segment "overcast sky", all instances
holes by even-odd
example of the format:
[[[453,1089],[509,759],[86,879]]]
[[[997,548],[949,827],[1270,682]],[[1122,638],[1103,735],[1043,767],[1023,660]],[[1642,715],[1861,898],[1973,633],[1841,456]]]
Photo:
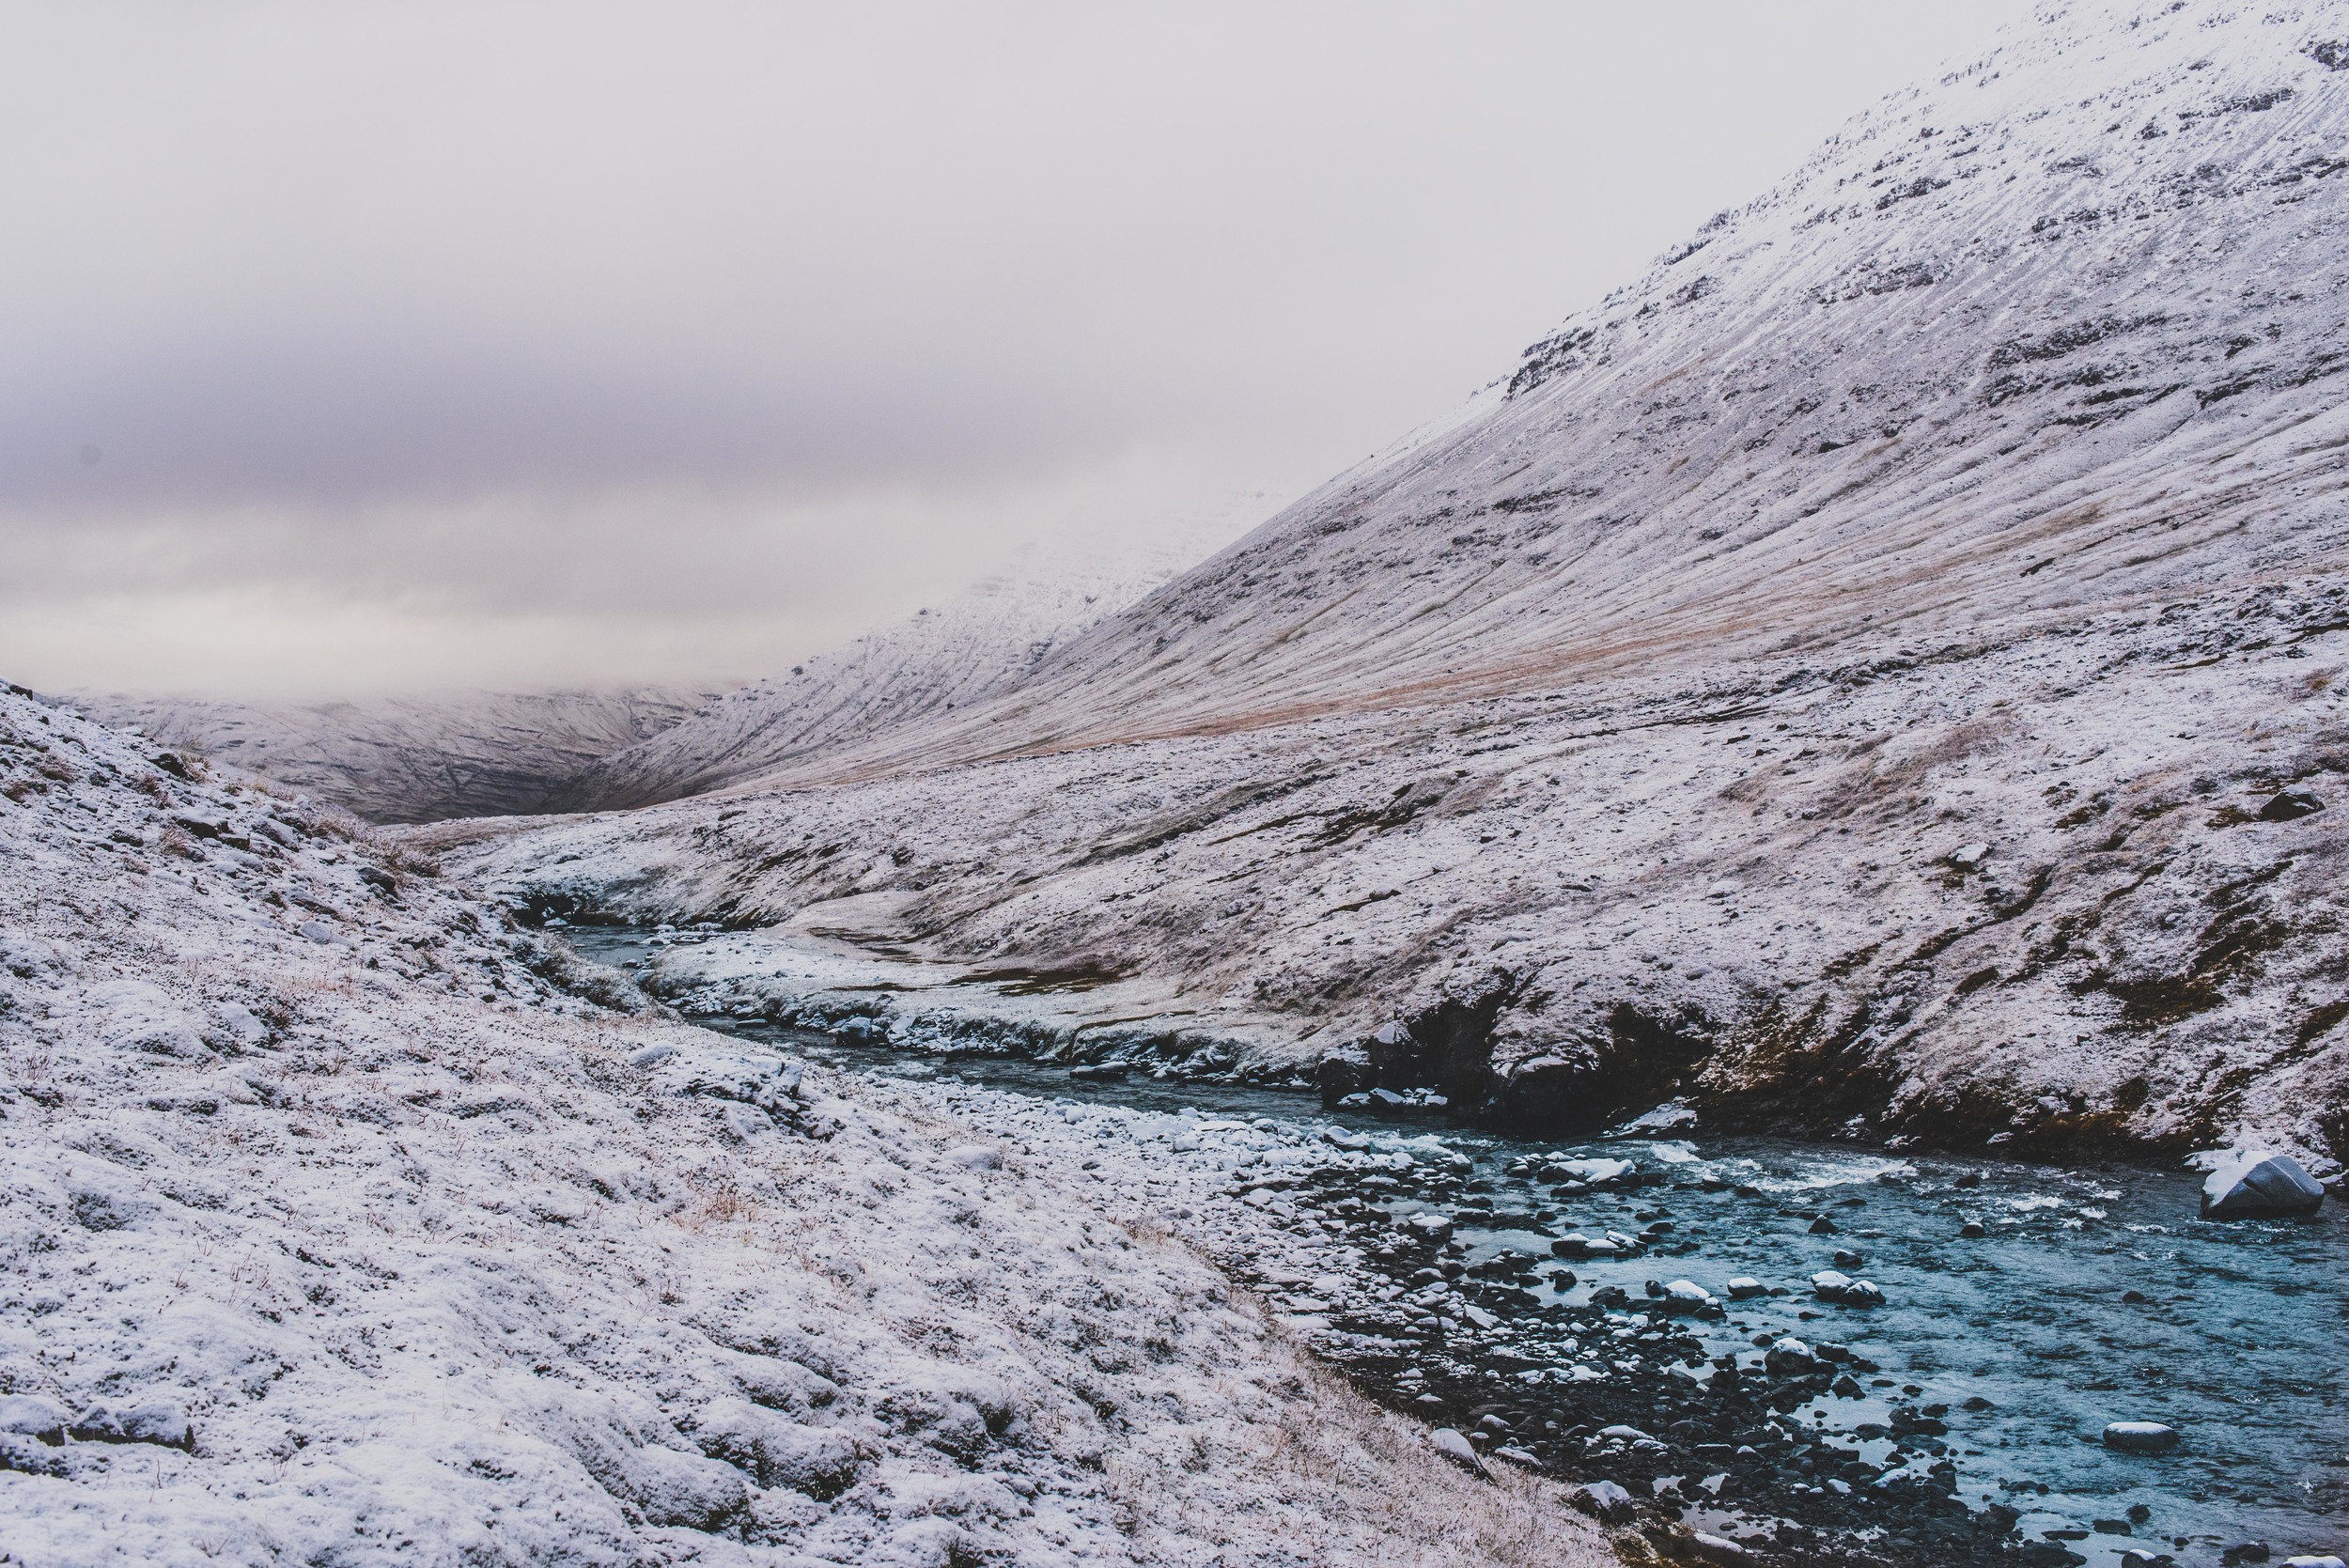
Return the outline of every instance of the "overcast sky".
[[[1211,518],[1251,521],[1510,369],[1520,348],[1703,221],[1767,186],[1846,116],[2025,12],[2022,0],[1894,6],[1873,0],[1642,4],[1149,4],[127,5],[0,6],[0,675],[39,686],[274,697],[752,677],[931,603],[1030,544],[1093,549]]]

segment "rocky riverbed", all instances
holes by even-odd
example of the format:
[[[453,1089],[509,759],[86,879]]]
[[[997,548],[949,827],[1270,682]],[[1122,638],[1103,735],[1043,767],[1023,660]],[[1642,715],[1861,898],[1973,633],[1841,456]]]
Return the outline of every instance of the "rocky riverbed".
[[[2196,1173],[2112,1164],[2062,1167],[1751,1139],[1689,1138],[1669,1111],[1617,1137],[1559,1146],[1524,1142],[1375,1100],[1325,1110],[1307,1094],[985,1055],[923,1051],[717,1017],[709,1020],[836,1064],[926,1082],[954,1114],[1020,1143],[1082,1144],[1095,1180],[1155,1199],[1167,1222],[1254,1287],[1313,1347],[1385,1404],[1462,1435],[1486,1466],[1532,1468],[1588,1486],[1590,1503],[1667,1549],[1789,1562],[2219,1563],[2231,1549],[2264,1544],[2276,1557],[2340,1546],[2335,1520],[2349,1511],[2349,1458],[2331,1418],[2345,1389],[2337,1359],[2349,1249],[2334,1204],[2313,1220],[2211,1221],[2198,1219]],[[2166,1455],[2124,1454],[2098,1440],[2106,1422],[2138,1418],[2173,1424],[2185,1439]],[[602,930],[578,939],[615,962],[648,953],[649,933]]]

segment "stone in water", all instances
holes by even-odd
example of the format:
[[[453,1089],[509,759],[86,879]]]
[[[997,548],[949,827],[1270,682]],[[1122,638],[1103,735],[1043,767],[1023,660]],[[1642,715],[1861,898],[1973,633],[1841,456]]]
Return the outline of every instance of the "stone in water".
[[[2253,1151],[2213,1171],[2203,1185],[2201,1212],[2203,1218],[2228,1219],[2313,1215],[2324,1203],[2326,1189],[2288,1155]]]
[[[2163,1423],[2149,1421],[2114,1421],[2103,1429],[2103,1441],[2107,1446],[2126,1452],[2147,1453],[2164,1452],[2175,1448],[2181,1439],[2177,1430]]]

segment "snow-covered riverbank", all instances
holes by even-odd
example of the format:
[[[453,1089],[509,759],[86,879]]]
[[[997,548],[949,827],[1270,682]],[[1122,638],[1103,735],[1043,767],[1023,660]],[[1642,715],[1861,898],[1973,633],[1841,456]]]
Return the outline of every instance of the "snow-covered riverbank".
[[[563,964],[504,926],[500,913],[319,815],[262,794],[176,776],[188,768],[10,691],[0,703],[0,1008],[6,1178],[0,1207],[0,1520],[12,1562],[659,1562],[1293,1561],[1302,1541],[1327,1560],[1599,1561],[1606,1548],[1552,1489],[1523,1478],[1480,1483],[1437,1456],[1419,1429],[1353,1400],[1245,1293],[1170,1234],[1157,1207],[1176,1195],[1106,1189],[1057,1143],[988,1141],[920,1094],[804,1073],[685,1025],[579,1001],[532,971]]]

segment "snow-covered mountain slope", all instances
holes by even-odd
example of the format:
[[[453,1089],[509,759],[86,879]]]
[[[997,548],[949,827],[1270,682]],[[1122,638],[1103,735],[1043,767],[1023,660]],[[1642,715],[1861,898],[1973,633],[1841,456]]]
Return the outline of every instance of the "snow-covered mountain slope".
[[[10,1563],[646,1564],[1295,1563],[1299,1541],[1328,1561],[1597,1563],[1606,1548],[1541,1482],[1477,1483],[1439,1458],[1418,1429],[1354,1401],[1169,1229],[1160,1206],[1207,1197],[1221,1172],[1117,1162],[1123,1185],[1094,1177],[1107,1127],[1054,1133],[1055,1116],[982,1142],[941,1094],[807,1073],[657,1016],[611,1012],[550,988],[535,970],[563,960],[506,928],[502,913],[367,837],[257,789],[201,783],[201,770],[5,689],[0,698],[0,1547]]]
[[[1717,1125],[2041,1148],[2133,1141],[2183,1148],[2266,1136],[2319,1157],[2349,1148],[2349,998],[2344,995],[2349,773],[2349,585],[2246,589],[2173,612],[2121,611],[2021,643],[1920,643],[1905,655],[1832,667],[1762,660],[1733,681],[1591,682],[1572,694],[1315,721],[1241,737],[1170,739],[552,825],[462,848],[498,886],[565,913],[577,902],[651,916],[773,924],[943,970],[838,977],[751,946],[713,969],[720,944],[673,956],[656,984],[726,1007],[739,998],[813,1021],[876,1015],[900,1037],[1020,1037],[1080,1056],[1133,1055],[1225,1070],[1324,1071],[1335,1087],[1428,1088],[1540,1129],[1597,1127],[1680,1095]],[[977,975],[949,997],[929,985]]]
[[[1191,525],[1128,547],[1069,551],[1030,548],[1006,569],[934,608],[795,666],[787,673],[724,694],[662,733],[599,759],[549,800],[556,809],[580,810],[635,806],[719,789],[926,720],[941,719],[1021,684],[1047,660],[1105,616],[1120,611],[1225,544],[1245,526],[1240,518],[1210,515]]]
[[[111,696],[77,699],[77,705],[110,724],[138,727],[162,744],[185,749],[344,806],[369,821],[387,823],[554,809],[580,772],[599,759],[664,732],[689,717],[708,696],[678,690],[642,688],[616,692],[468,693],[443,697],[312,704],[261,704]]]
[[[1001,697],[796,762],[726,800],[514,833],[462,850],[515,894],[770,922],[848,896],[894,913],[846,927],[871,950],[1076,988],[1112,975],[1163,999],[1128,1025],[1192,1058],[1221,1031],[1232,1060],[1321,1070],[1332,1086],[1440,1084],[1457,1100],[1537,1123],[1598,1121],[1681,1094],[1715,1119],[1898,1138],[2215,1142],[2251,1130],[2327,1158],[2349,1150],[2338,772],[2349,769],[2336,687],[2349,659],[2342,567],[2349,7],[2053,6],[1988,56],[1862,115],[1802,170],[1533,349],[1509,385],[1089,631]],[[910,1030],[924,1002],[910,992],[876,1005]]]
[[[1649,272],[1532,347],[1505,389],[1445,430],[1338,478],[1230,551],[1098,627],[1007,697],[798,772],[810,779],[1052,746],[1221,729],[1466,695],[1544,690],[1596,674],[1708,666],[1763,653],[1828,658],[1848,640],[2060,624],[2092,605],[2157,600],[2340,561],[2349,529],[2340,501],[2343,447],[2311,424],[2338,405],[2349,363],[2349,10],[2335,3],[2273,7],[2084,1],[2050,8],[1989,54],[1864,113],[1778,188],[1712,221]]]

